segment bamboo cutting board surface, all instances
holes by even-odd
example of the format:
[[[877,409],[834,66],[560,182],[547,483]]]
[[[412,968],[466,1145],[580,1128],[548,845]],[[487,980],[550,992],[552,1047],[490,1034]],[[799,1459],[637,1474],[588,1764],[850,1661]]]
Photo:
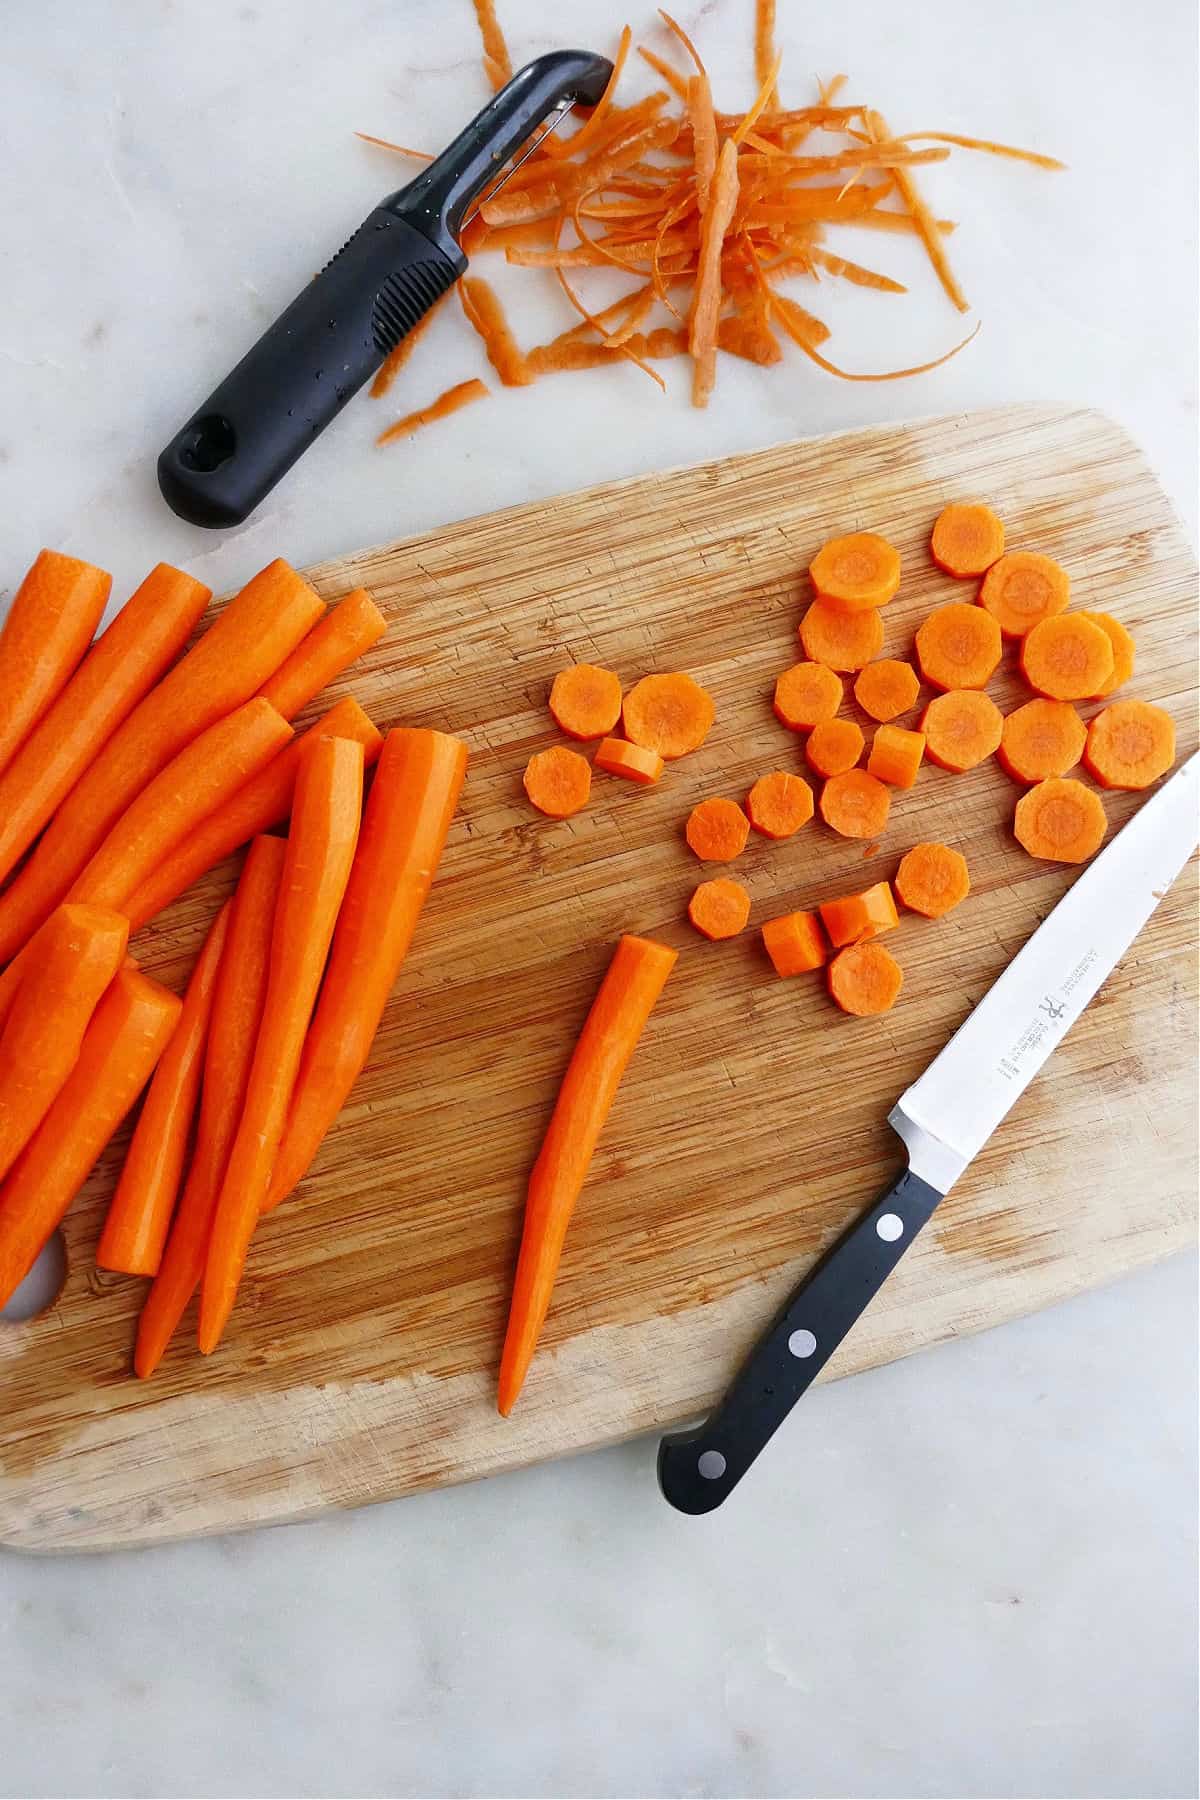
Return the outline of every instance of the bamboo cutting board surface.
[[[814,822],[785,845],[755,839],[736,868],[754,898],[753,922],[892,875],[902,850],[929,836],[962,846],[974,876],[971,900],[944,922],[906,918],[889,940],[907,973],[901,1002],[884,1020],[848,1021],[831,1008],[819,978],[775,979],[754,929],[727,945],[702,944],[682,916],[699,869],[681,839],[691,804],[715,792],[741,797],[759,772],[803,768],[801,745],[771,715],[774,676],[794,659],[811,553],[834,532],[873,527],[899,545],[906,574],[886,619],[886,654],[905,654],[928,607],[972,592],[936,572],[926,550],[932,518],[949,498],[986,497],[1007,520],[1010,546],[1042,548],[1068,566],[1077,604],[1115,613],[1135,632],[1140,664],[1128,692],[1166,704],[1180,724],[1180,757],[1195,748],[1196,567],[1163,493],[1131,440],[1096,413],[1019,407],[798,444],[523,507],[324,564],[313,577],[329,597],[365,583],[391,618],[390,633],[347,682],[381,726],[404,721],[463,734],[472,749],[462,811],[369,1068],[301,1191],[256,1238],[241,1302],[219,1354],[203,1361],[182,1331],[155,1380],[139,1385],[128,1363],[143,1283],[96,1272],[92,1253],[123,1139],[67,1218],[68,1281],[55,1306],[34,1321],[0,1327],[0,1543],[31,1549],[89,1549],[288,1520],[509,1468],[674,1423],[707,1407],[797,1278],[899,1166],[884,1116],[1070,883],[1073,872],[1026,859],[1007,829],[1017,791],[993,764],[959,777],[926,766],[873,856]],[[1029,1311],[1189,1244],[1195,1199],[1193,880],[1185,876],[832,1362],[845,1375]],[[494,1382],[528,1171],[569,1052],[617,936],[627,929],[662,937],[683,952],[619,1095],[574,1221],[542,1348],[512,1419],[494,1413]],[[569,659],[598,661],[631,681],[655,669],[687,668],[714,693],[718,717],[707,744],[647,791],[598,775],[589,809],[565,823],[541,819],[525,803],[519,776],[532,749],[557,741],[545,707],[550,678]],[[179,986],[233,873],[231,864],[186,896],[135,945],[148,970]],[[1026,695],[1007,665],[991,689],[1006,711]],[[1114,830],[1140,800],[1105,797]]]

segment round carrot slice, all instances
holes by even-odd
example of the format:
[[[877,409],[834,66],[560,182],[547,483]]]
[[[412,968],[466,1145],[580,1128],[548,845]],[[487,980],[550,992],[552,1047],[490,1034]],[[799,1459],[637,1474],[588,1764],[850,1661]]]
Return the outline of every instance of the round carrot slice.
[[[632,742],[656,751],[666,760],[674,760],[698,748],[704,741],[713,722],[715,711],[711,696],[684,672],[648,676],[637,682],[625,697],[623,711],[625,733]]]
[[[777,771],[761,777],[752,785],[747,802],[747,809],[752,826],[764,836],[776,840],[787,839],[811,819],[814,809],[813,793],[808,783],[801,777],[787,772]]]
[[[1022,638],[1037,624],[1066,610],[1070,596],[1070,581],[1066,571],[1050,557],[1031,552],[1012,552],[999,559],[986,573],[979,594],[979,604],[995,618],[1005,636]]]
[[[750,896],[741,884],[728,878],[718,878],[698,884],[689,902],[688,917],[695,928],[711,940],[722,940],[738,935],[747,924],[751,907]]]
[[[991,508],[981,504],[952,504],[943,509],[935,523],[931,537],[931,553],[934,560],[945,573],[961,578],[980,576],[1003,556],[1005,535],[1003,522]]]
[[[1050,778],[1033,787],[1017,802],[1013,830],[1022,847],[1034,858],[1069,863],[1080,863],[1091,857],[1102,843],[1107,829],[1107,821],[1101,799],[1075,778]]]
[[[963,603],[952,603],[930,612],[916,633],[916,651],[924,678],[934,686],[943,689],[983,689],[1001,660],[1002,644],[1000,628],[995,619],[980,607]]]
[[[995,753],[1001,741],[1004,721],[999,709],[989,696],[977,689],[951,690],[935,697],[924,710],[919,727],[926,737],[926,751],[931,761],[952,772],[967,772]]]
[[[744,850],[750,832],[750,822],[740,806],[726,798],[717,797],[700,802],[693,809],[686,824],[686,839],[690,848],[701,860],[720,861],[732,860]]]
[[[529,760],[524,773],[524,787],[530,801],[541,812],[555,818],[566,818],[581,810],[589,798],[591,781],[591,769],[584,756],[561,745],[534,754]]]
[[[1084,699],[1097,693],[1112,675],[1114,661],[1112,644],[1104,629],[1080,613],[1048,618],[1033,626],[1021,643],[1021,666],[1026,679],[1035,690],[1048,698],[1069,701]]]
[[[826,781],[822,790],[819,803],[823,819],[839,834],[850,838],[867,839],[878,836],[885,828],[890,808],[890,792],[887,786],[864,770],[852,769]]]
[[[639,785],[650,785],[658,781],[663,771],[663,759],[656,752],[615,737],[606,737],[597,749],[592,766],[606,772],[621,776]]]
[[[872,940],[840,950],[828,967],[828,985],[831,996],[843,1011],[854,1016],[870,1016],[887,1012],[894,1004],[903,986],[903,972],[893,956],[882,946]]]
[[[1112,645],[1114,662],[1112,674],[1101,690],[1091,698],[1105,698],[1126,682],[1133,675],[1135,661],[1135,645],[1132,636],[1120,622],[1109,614],[1089,611],[1080,614],[1104,630]]]
[[[907,712],[915,705],[919,691],[919,679],[909,663],[893,659],[882,659],[870,663],[859,673],[854,685],[854,695],[859,705],[877,722],[887,723]]]
[[[917,845],[902,857],[894,884],[896,894],[906,908],[929,918],[940,917],[962,902],[971,889],[967,863],[960,852],[939,843],[930,842]]]
[[[815,773],[823,777],[830,777],[844,773],[857,764],[864,748],[864,735],[860,727],[852,721],[844,719],[833,719],[816,725],[809,736],[805,748],[806,760]]]
[[[1000,764],[1015,780],[1030,783],[1064,775],[1079,762],[1086,743],[1086,729],[1074,707],[1066,702],[1038,698],[1027,703],[1004,718],[999,753]]]
[[[1160,707],[1141,701],[1113,702],[1094,718],[1088,727],[1084,761],[1090,773],[1104,788],[1134,790],[1145,788],[1165,774],[1175,761],[1175,727],[1171,716]]]
[[[825,937],[817,915],[809,912],[795,912],[766,921],[762,927],[762,940],[777,974],[784,978],[816,969],[824,965],[828,954]]]
[[[561,671],[554,679],[549,698],[549,708],[556,722],[565,733],[578,739],[603,738],[613,731],[621,714],[622,690],[619,678],[612,672],[591,664],[579,663]]]
[[[826,543],[810,564],[810,574],[818,597],[841,611],[853,613],[883,606],[893,598],[899,587],[901,570],[899,553],[882,537],[870,532],[860,532],[836,538]]]
[[[843,700],[843,685],[838,675],[822,662],[810,661],[797,664],[783,672],[777,679],[773,701],[775,714],[785,726],[796,731],[809,731],[819,723],[834,718]]]
[[[841,671],[859,670],[876,657],[883,644],[883,624],[878,609],[871,609],[855,614],[838,611],[826,602],[818,600],[807,609],[800,627],[800,639],[806,655],[813,661]]]

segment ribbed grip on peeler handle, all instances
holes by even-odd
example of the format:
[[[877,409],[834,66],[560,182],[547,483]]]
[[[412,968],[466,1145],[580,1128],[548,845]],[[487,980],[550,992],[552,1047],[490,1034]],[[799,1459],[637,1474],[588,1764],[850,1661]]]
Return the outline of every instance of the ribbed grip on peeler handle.
[[[157,467],[160,489],[173,511],[194,524],[221,528],[241,523],[380,365],[387,354],[467,268],[461,251],[439,246],[387,208],[377,208],[322,271],[304,288],[160,454]]]

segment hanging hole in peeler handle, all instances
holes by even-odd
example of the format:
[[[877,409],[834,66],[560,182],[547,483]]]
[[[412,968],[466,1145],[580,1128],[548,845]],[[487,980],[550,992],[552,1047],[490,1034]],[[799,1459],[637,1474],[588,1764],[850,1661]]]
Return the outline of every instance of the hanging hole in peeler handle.
[[[178,448],[179,461],[187,468],[202,473],[210,473],[229,460],[236,450],[236,434],[229,420],[219,414],[208,414],[196,420],[183,437]]]

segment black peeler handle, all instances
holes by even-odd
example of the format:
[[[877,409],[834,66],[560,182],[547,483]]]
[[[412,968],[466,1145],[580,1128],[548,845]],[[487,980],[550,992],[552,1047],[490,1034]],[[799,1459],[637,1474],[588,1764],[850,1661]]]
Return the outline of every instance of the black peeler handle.
[[[717,1410],[702,1426],[663,1438],[659,1448],[658,1475],[663,1496],[677,1509],[690,1515],[711,1512],[724,1501],[834,1353],[944,1196],[908,1169],[887,1193],[830,1249],[794,1292],[780,1316],[752,1352]]]
[[[449,146],[410,183],[376,208],[315,279],[304,288],[162,451],[157,463],[160,489],[175,513],[195,524],[221,528],[242,522],[428,310],[464,272],[468,264],[456,238],[470,205],[554,107],[567,100],[591,107],[600,98],[612,70],[607,59],[580,50],[546,54],[523,67]]]

